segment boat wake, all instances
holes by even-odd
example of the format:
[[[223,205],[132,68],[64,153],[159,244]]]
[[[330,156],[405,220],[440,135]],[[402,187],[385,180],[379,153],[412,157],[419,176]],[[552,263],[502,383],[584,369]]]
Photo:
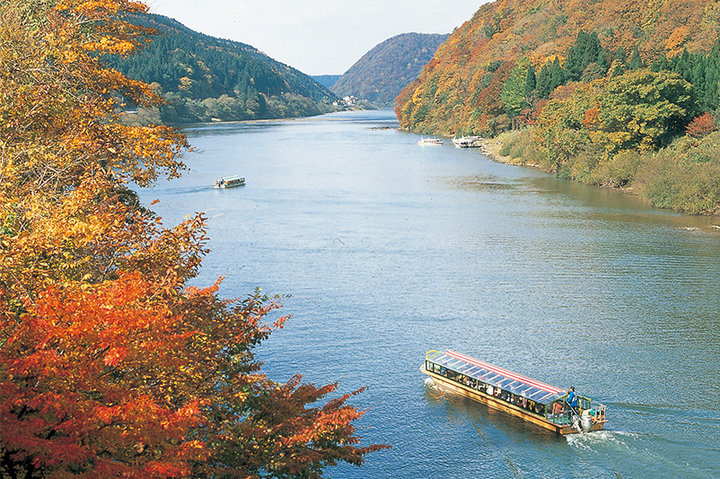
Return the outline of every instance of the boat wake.
[[[567,435],[565,437],[569,446],[583,450],[593,450],[600,445],[610,445],[622,448],[629,449],[630,445],[626,442],[626,438],[634,438],[638,436],[637,434],[619,431],[613,431],[604,430],[592,432]]]
[[[447,398],[448,393],[452,394],[452,391],[445,388],[439,383],[434,381],[432,378],[429,377],[424,379],[424,385],[431,397],[436,399]]]

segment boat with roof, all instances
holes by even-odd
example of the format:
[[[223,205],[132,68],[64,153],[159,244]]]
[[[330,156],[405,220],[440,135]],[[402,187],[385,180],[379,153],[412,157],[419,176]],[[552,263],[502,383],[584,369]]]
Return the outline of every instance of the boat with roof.
[[[465,136],[458,138],[453,138],[452,141],[455,146],[459,148],[469,148],[480,147],[482,144],[483,138],[479,136]]]
[[[427,138],[421,137],[421,138],[418,142],[419,145],[424,146],[439,146],[443,145],[443,140],[440,138]]]
[[[229,188],[241,186],[245,186],[245,178],[240,176],[232,176],[227,178],[223,177],[215,181],[214,188]]]
[[[575,394],[574,387],[567,391],[524,376],[451,350],[444,352],[433,350],[427,352],[421,371],[429,376],[433,381],[454,392],[462,395],[562,435],[602,430],[607,422],[605,405],[595,403],[589,398]]]

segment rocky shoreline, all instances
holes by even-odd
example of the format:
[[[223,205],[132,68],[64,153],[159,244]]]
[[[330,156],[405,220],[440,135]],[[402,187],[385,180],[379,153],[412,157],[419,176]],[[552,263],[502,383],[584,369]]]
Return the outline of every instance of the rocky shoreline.
[[[525,162],[516,160],[508,156],[500,154],[503,146],[502,142],[496,139],[491,139],[483,138],[479,148],[485,156],[496,162],[520,166],[526,166],[541,169],[539,164]]]

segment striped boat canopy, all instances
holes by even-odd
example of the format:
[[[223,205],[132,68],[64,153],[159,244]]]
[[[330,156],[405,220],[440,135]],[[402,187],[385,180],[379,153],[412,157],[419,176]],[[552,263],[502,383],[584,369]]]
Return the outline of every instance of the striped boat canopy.
[[[443,353],[433,350],[426,355],[426,360],[450,370],[464,375],[482,382],[536,402],[540,404],[547,405],[565,396],[566,391],[490,364],[454,351],[450,350]]]

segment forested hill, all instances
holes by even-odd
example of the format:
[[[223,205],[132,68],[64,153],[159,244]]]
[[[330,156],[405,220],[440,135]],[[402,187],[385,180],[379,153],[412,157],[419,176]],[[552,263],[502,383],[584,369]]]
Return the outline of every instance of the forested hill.
[[[507,112],[499,94],[517,60],[526,59],[538,73],[545,66],[550,66],[557,57],[562,66],[580,32],[594,33],[605,50],[614,53],[621,48],[629,58],[636,47],[641,59],[649,64],[661,55],[676,56],[684,50],[708,52],[717,39],[720,16],[720,2],[713,0],[655,0],[644,2],[633,0],[499,0],[482,6],[472,18],[454,32],[442,46],[416,83],[410,84],[396,104],[399,118],[404,127],[420,131],[433,131],[451,134],[457,131],[480,131]],[[609,63],[615,58],[609,56],[604,59]]]
[[[536,165],[563,177],[603,186],[626,188],[654,205],[690,212],[720,215],[720,40],[720,1],[712,0],[499,0],[482,6],[474,16],[449,37],[423,71],[419,79],[407,86],[396,100],[396,112],[402,127],[419,132],[454,135],[475,133],[487,137],[499,136],[505,161]]]
[[[416,79],[423,68],[433,56],[438,46],[447,38],[447,34],[430,34],[408,33],[393,37],[377,45],[356,62],[330,89],[341,97],[350,95],[382,105],[391,105],[404,86]]]
[[[341,75],[328,74],[326,75],[313,75],[312,78],[319,83],[324,86],[328,88],[332,87],[333,84],[337,82]]]
[[[162,111],[170,120],[185,121],[207,120],[211,118],[237,119],[305,116],[327,111],[335,96],[328,90],[300,71],[274,60],[250,45],[212,37],[193,31],[175,20],[159,15],[151,14],[133,17],[133,23],[154,28],[158,33],[148,47],[127,59],[110,58],[108,63],[131,78],[158,84],[171,105]]]

